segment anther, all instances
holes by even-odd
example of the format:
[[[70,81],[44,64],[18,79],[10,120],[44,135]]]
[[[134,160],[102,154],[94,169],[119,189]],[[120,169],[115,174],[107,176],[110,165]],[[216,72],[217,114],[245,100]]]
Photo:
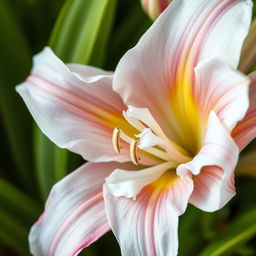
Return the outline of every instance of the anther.
[[[140,157],[139,159],[138,150],[138,142],[140,141],[136,140],[132,140],[131,144],[130,145],[130,157],[132,162],[136,165],[140,164],[139,163]]]
[[[120,132],[121,132],[120,128],[116,128],[113,130],[112,139],[112,144],[114,149],[116,153],[120,153],[121,148],[120,143]]]

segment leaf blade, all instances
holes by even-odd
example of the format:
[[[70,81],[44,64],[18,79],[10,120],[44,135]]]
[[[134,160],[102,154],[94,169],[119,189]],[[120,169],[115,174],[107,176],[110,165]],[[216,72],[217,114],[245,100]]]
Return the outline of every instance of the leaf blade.
[[[251,238],[256,234],[256,208],[251,210],[245,214],[236,218],[230,225],[229,227],[224,234],[220,237],[212,241],[210,245],[203,250],[200,254],[200,256],[215,256],[224,255],[224,253],[227,253],[233,250],[238,246],[239,246],[247,241]]]

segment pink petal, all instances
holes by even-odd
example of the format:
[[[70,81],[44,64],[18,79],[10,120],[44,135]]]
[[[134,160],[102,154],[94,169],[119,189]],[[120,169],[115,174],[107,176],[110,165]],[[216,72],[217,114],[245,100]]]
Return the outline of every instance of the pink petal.
[[[38,256],[51,256],[56,255],[66,256],[77,255],[84,248],[88,246],[109,230],[109,227],[105,212],[102,194],[102,186],[106,177],[110,174],[112,170],[122,166],[123,165],[112,162],[107,163],[89,163],[82,166],[77,170],[66,177],[55,185],[52,190],[46,204],[44,213],[32,228],[29,237],[31,254]]]
[[[192,181],[189,177],[183,179],[179,178],[177,180],[173,185],[168,186],[168,173],[166,178],[164,174],[158,183],[150,185],[144,188],[135,200],[122,197],[118,198],[112,195],[106,186],[104,186],[104,195],[106,210],[110,225],[120,245],[121,249],[122,255],[130,255],[143,256],[147,255],[154,256],[173,256],[177,255],[178,245],[178,216],[184,212],[187,205],[187,202],[193,188]]]
[[[123,150],[121,154],[116,154],[113,149],[111,139],[113,129],[117,126],[119,127],[126,123],[122,115],[122,111],[126,108],[119,95],[112,90],[112,74],[95,68],[74,64],[66,66],[57,58],[49,48],[45,48],[42,52],[35,57],[32,73],[24,83],[17,87],[17,90],[23,98],[31,113],[41,129],[52,141],[62,148],[66,148],[80,154],[87,160],[100,161],[124,161],[128,160],[128,154],[126,150],[126,145],[123,145]]]
[[[243,74],[231,68],[225,63],[216,59],[209,62],[200,63],[195,69],[196,85],[197,90],[195,92],[196,101],[199,107],[201,113],[207,121],[210,112],[213,110],[218,116],[221,122],[231,131],[235,126],[244,116],[249,106],[249,88],[250,80]]]
[[[250,23],[252,5],[250,0],[229,0],[225,1],[221,0],[194,0],[192,1],[173,1],[154,23],[151,27],[144,35],[136,46],[125,54],[119,63],[114,76],[113,88],[122,96],[126,104],[132,105],[136,107],[148,108],[149,110],[169,137],[173,139],[182,134],[176,118],[182,114],[184,114],[181,107],[185,107],[185,119],[189,118],[188,110],[184,104],[183,95],[187,95],[190,90],[194,91],[194,68],[199,62],[216,58],[223,60],[233,67],[237,66],[243,41],[248,31]],[[174,111],[173,101],[170,95],[176,94],[176,99],[181,99],[180,103]]]
[[[235,128],[232,133],[232,135],[240,150],[241,152],[256,136],[256,72],[254,72],[249,75],[250,80],[251,78],[250,90],[249,95],[250,93],[250,105],[248,110],[245,116],[242,121],[239,122]]]
[[[189,201],[191,203],[197,207],[205,211],[214,211],[221,208],[235,195],[234,178],[234,171],[238,159],[239,151],[237,146],[227,131],[220,122],[215,113],[211,112],[207,129],[202,148],[192,161],[181,165],[177,169],[177,173],[182,176],[190,172],[196,176],[193,178],[194,184],[194,190]]]

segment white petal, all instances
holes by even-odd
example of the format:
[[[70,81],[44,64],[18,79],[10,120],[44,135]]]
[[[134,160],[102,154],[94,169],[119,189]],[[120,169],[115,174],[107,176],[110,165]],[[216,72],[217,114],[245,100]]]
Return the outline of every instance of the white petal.
[[[83,248],[88,246],[109,230],[109,227],[105,212],[102,194],[102,186],[106,176],[108,176],[112,170],[118,167],[117,163],[112,162],[108,163],[89,163],[82,166],[77,170],[66,177],[54,186],[50,194],[46,204],[44,213],[32,228],[29,236],[30,248],[32,254],[36,256],[64,256],[77,255]]]
[[[172,2],[148,30],[133,49],[129,50],[120,61],[114,75],[113,88],[120,94],[127,105],[143,108],[147,108],[157,121],[168,137],[177,143],[174,139],[182,136],[183,130],[177,117],[182,113],[182,110],[178,111],[173,109],[171,95],[178,93],[176,96],[182,99],[180,103],[185,110],[185,120],[189,117],[182,95],[187,95],[183,90],[193,91],[196,90],[194,82],[194,69],[200,62],[217,58],[225,62],[232,67],[236,67],[238,63],[242,46],[244,39],[248,32],[251,20],[252,4],[251,0],[240,0],[235,2],[232,0],[195,0],[191,1],[181,0],[177,0]]]
[[[141,149],[145,148],[149,148],[157,145],[164,146],[166,146],[167,142],[166,142],[162,139],[153,133],[150,128],[146,128],[141,132],[143,133],[138,134],[137,137],[140,138],[139,143],[139,148]]]
[[[113,195],[118,197],[123,196],[129,198],[136,198],[137,194],[141,191],[142,188],[151,183],[157,179],[165,172],[169,169],[176,167],[175,164],[166,162],[167,163],[160,164],[155,166],[140,170],[127,170],[117,169],[112,172],[110,176],[106,179],[106,183],[109,190]]]
[[[118,198],[112,195],[107,186],[104,187],[104,195],[106,210],[110,225],[120,245],[121,249],[122,255],[126,256],[130,255],[143,256],[147,255],[154,256],[176,256],[178,249],[178,216],[183,213],[187,205],[187,202],[193,188],[192,181],[189,177],[183,179],[179,178],[172,186],[167,187],[163,176],[163,181],[161,181],[159,185],[153,186],[148,186],[144,188],[135,200],[122,197]]]
[[[244,118],[239,122],[235,128],[232,133],[232,135],[240,150],[241,152],[256,136],[256,72],[254,72],[249,75],[249,77],[251,80],[250,89],[249,96],[250,94],[249,101],[250,101],[249,108]]]
[[[250,79],[243,74],[233,69],[228,65],[219,59],[216,59],[201,63],[195,68],[196,88],[194,92],[197,104],[203,117],[208,119],[210,111],[214,111],[222,123],[231,131],[235,126],[245,115],[249,106],[249,89]]]
[[[122,112],[125,107],[120,97],[112,89],[112,74],[106,72],[95,68],[79,65],[73,65],[65,66],[53,53],[49,48],[45,48],[42,52],[35,57],[32,73],[26,82],[16,88],[24,100],[34,118],[42,131],[56,144],[62,148],[66,148],[72,151],[81,154],[86,160],[101,161],[128,161],[128,146],[124,144],[121,154],[116,154],[113,149],[111,137],[113,129],[117,126],[119,127],[126,123],[122,116]]]
[[[232,138],[220,122],[213,111],[210,116],[205,138],[200,152],[196,155],[192,161],[181,165],[177,169],[177,173],[182,176],[187,175],[190,171],[193,175],[197,175],[193,178],[194,184],[194,190],[189,202],[193,204],[197,207],[205,211],[214,211],[221,208],[235,195],[234,178],[234,170],[238,160],[239,150]]]

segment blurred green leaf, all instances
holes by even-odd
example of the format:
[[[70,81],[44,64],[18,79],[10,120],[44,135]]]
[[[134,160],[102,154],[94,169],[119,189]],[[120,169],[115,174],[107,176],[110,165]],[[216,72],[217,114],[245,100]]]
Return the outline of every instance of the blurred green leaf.
[[[42,199],[44,200],[46,199],[51,188],[57,181],[64,177],[67,173],[67,151],[59,148],[52,143],[45,135],[41,133],[40,129],[36,125],[34,131],[35,153],[35,158],[38,182],[40,189]]]
[[[11,216],[6,212],[4,212],[0,207],[0,227],[1,225],[0,232],[0,238],[1,242],[2,242],[11,248],[16,250],[19,254],[19,255],[23,255],[25,256],[29,255],[27,238],[28,230],[28,229],[24,227],[21,223]]]
[[[112,27],[116,4],[116,0],[68,0],[62,10],[58,19],[50,40],[50,45],[59,57],[66,62],[74,62],[82,64],[90,64],[98,66],[102,66],[103,58],[105,53],[109,35]]]
[[[141,7],[140,1],[126,0],[128,1],[120,1],[119,6],[118,13],[120,17],[119,18],[116,28],[111,37],[111,44],[109,45],[108,56],[107,60],[108,68],[115,69],[116,66],[121,57],[125,54],[125,52],[136,44],[140,38],[149,27],[153,23],[144,12]]]
[[[8,246],[19,253],[18,255],[29,255],[27,238],[29,229],[32,224],[38,217],[41,211],[40,207],[30,198],[22,192],[6,181],[0,178],[0,228],[0,239],[1,243]]]
[[[251,247],[253,246],[247,245],[243,245],[245,246],[242,246],[234,251],[235,254],[236,252],[236,255],[243,256],[255,256],[256,254],[256,248]],[[229,255],[232,256],[234,255]]]
[[[203,241],[201,226],[200,226],[203,213],[202,211],[198,209],[191,205],[189,205],[184,214],[180,217],[179,226],[179,255],[186,256],[197,255],[198,250],[203,247],[204,239]]]
[[[202,230],[202,234],[205,240],[210,240],[216,236],[216,233],[217,229],[216,229],[218,217],[218,212],[213,212],[215,213],[209,212],[202,212],[202,215],[200,223],[201,223]]]
[[[34,126],[34,146],[35,164],[37,180],[42,200],[45,201],[52,187],[56,182],[60,180],[68,174],[68,169],[70,165],[68,161],[71,157],[70,158],[70,154],[67,150],[59,148],[46,137],[40,130],[36,124]]]
[[[198,255],[203,256],[221,256],[232,251],[239,246],[249,240],[256,235],[256,208],[249,211],[243,215],[238,217],[232,221],[224,234],[219,236],[217,239],[213,240],[209,246]]]
[[[112,26],[116,2],[116,0],[67,0],[58,18],[50,40],[50,46],[61,59],[66,62],[74,62],[84,64],[102,65],[110,31]],[[50,189],[55,182],[62,178],[68,173],[67,169],[69,165],[68,159],[70,154],[65,150],[58,148],[41,133],[37,127],[35,129],[35,150],[37,175],[43,199],[45,199],[48,194]]]
[[[2,0],[0,3],[0,29],[1,33],[0,48],[0,109],[3,120],[4,126],[12,155],[12,157],[19,172],[19,178],[23,183],[24,187],[31,188],[31,182],[32,182],[30,170],[32,169],[31,152],[31,122],[29,118],[29,115],[23,106],[22,100],[15,91],[14,87],[19,83],[23,81],[30,68],[31,56],[27,43],[17,22],[16,21],[11,9],[9,7],[9,1]]]
[[[0,179],[0,199],[1,203],[0,208],[4,210],[17,219],[26,225],[30,226],[38,217],[41,211],[40,207],[28,196],[3,179]]]

